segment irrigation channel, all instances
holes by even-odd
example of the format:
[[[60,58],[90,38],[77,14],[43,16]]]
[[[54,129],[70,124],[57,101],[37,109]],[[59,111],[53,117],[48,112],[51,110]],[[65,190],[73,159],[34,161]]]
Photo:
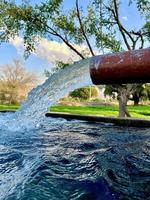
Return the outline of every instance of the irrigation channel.
[[[61,97],[77,88],[87,86],[92,84],[89,72],[89,59],[77,63],[51,76],[43,85],[39,86],[31,91],[27,99],[16,113],[0,113],[0,200],[95,200],[146,200],[150,199],[150,132],[149,128],[133,128],[116,126],[107,123],[85,122],[78,120],[72,120],[68,121],[61,118],[57,119],[44,117],[48,107],[56,103]]]

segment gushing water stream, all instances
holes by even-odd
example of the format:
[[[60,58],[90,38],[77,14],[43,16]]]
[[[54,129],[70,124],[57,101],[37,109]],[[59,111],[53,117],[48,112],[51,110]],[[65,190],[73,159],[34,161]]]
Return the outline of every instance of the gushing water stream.
[[[29,94],[27,99],[22,105],[18,112],[16,112],[15,118],[17,123],[13,122],[13,124],[15,123],[15,128],[19,127],[23,128],[21,125],[22,123],[29,128],[32,123],[32,129],[34,125],[35,126],[39,125],[40,121],[45,117],[45,113],[47,112],[49,107],[54,104],[62,97],[72,91],[78,88],[90,85],[92,84],[89,71],[89,59],[87,59],[81,62],[78,62],[64,69],[59,71],[60,72],[54,74],[49,78],[41,85],[36,88],[33,89]]]
[[[43,85],[39,86],[31,91],[27,99],[21,107],[19,111],[17,112],[17,116],[21,117],[21,116],[25,117],[36,118],[41,119],[39,118],[44,117],[45,113],[48,111],[48,107],[49,107],[57,102],[60,98],[64,96],[70,92],[78,88],[90,85],[92,85],[92,82],[90,77],[89,68],[89,59],[87,59],[81,62],[78,62],[64,69],[59,71],[59,73],[56,73],[52,75],[49,79],[47,79]]]
[[[49,107],[56,103],[59,99],[75,89],[80,88],[86,86],[92,85],[92,82],[90,77],[89,68],[89,59],[87,59],[81,62],[77,62],[74,64],[65,68],[65,69],[59,71],[59,73],[55,73],[42,84],[35,88],[29,93],[28,97],[23,104],[22,104],[20,109],[16,112],[15,117],[14,115],[12,120],[6,121],[6,128],[12,127],[10,129],[15,131],[20,128],[21,130],[26,129],[35,128],[40,126],[41,122],[45,117],[45,113],[47,112]],[[3,125],[4,127],[4,123],[3,121]]]

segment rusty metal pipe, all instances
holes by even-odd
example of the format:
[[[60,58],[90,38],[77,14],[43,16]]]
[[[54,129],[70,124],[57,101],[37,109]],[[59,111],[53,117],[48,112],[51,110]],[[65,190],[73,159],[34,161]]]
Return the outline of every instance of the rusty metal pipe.
[[[116,84],[137,83],[150,83],[150,48],[146,48],[148,49],[143,49],[139,50],[129,51],[118,53],[109,54],[92,57],[90,63],[90,74],[92,81],[95,85],[106,84]]]

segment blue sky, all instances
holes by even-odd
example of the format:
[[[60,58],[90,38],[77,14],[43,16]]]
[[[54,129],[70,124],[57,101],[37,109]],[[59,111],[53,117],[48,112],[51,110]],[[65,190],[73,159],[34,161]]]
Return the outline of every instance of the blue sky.
[[[26,68],[31,71],[35,71],[40,73],[43,74],[44,70],[44,69],[48,69],[52,66],[51,62],[47,60],[44,56],[34,55],[32,55],[26,60],[25,61],[23,56],[14,45],[4,43],[0,45],[0,66],[7,64],[9,64],[14,59],[20,59],[23,61]],[[136,28],[141,26],[143,22],[142,23],[142,19],[139,16],[137,11],[135,7],[129,8],[127,4],[127,0],[122,0],[123,4],[121,6],[121,17],[123,24],[127,27],[132,27]],[[74,5],[74,0],[64,0],[64,8],[68,9]],[[80,4],[81,5],[86,6],[90,0],[79,0]],[[31,0],[31,2],[32,4],[40,2],[40,0],[35,0],[37,1]],[[22,2],[18,0],[15,2],[19,3]],[[51,54],[50,52],[49,50],[49,54]]]

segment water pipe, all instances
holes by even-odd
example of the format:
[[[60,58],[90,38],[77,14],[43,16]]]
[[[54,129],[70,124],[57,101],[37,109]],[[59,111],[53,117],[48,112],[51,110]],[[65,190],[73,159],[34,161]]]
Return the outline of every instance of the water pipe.
[[[116,84],[137,83],[150,83],[150,48],[146,48],[148,49],[144,49],[129,51],[118,53],[109,54],[97,56],[92,57],[90,63],[90,73],[92,81],[95,85],[106,84]]]

